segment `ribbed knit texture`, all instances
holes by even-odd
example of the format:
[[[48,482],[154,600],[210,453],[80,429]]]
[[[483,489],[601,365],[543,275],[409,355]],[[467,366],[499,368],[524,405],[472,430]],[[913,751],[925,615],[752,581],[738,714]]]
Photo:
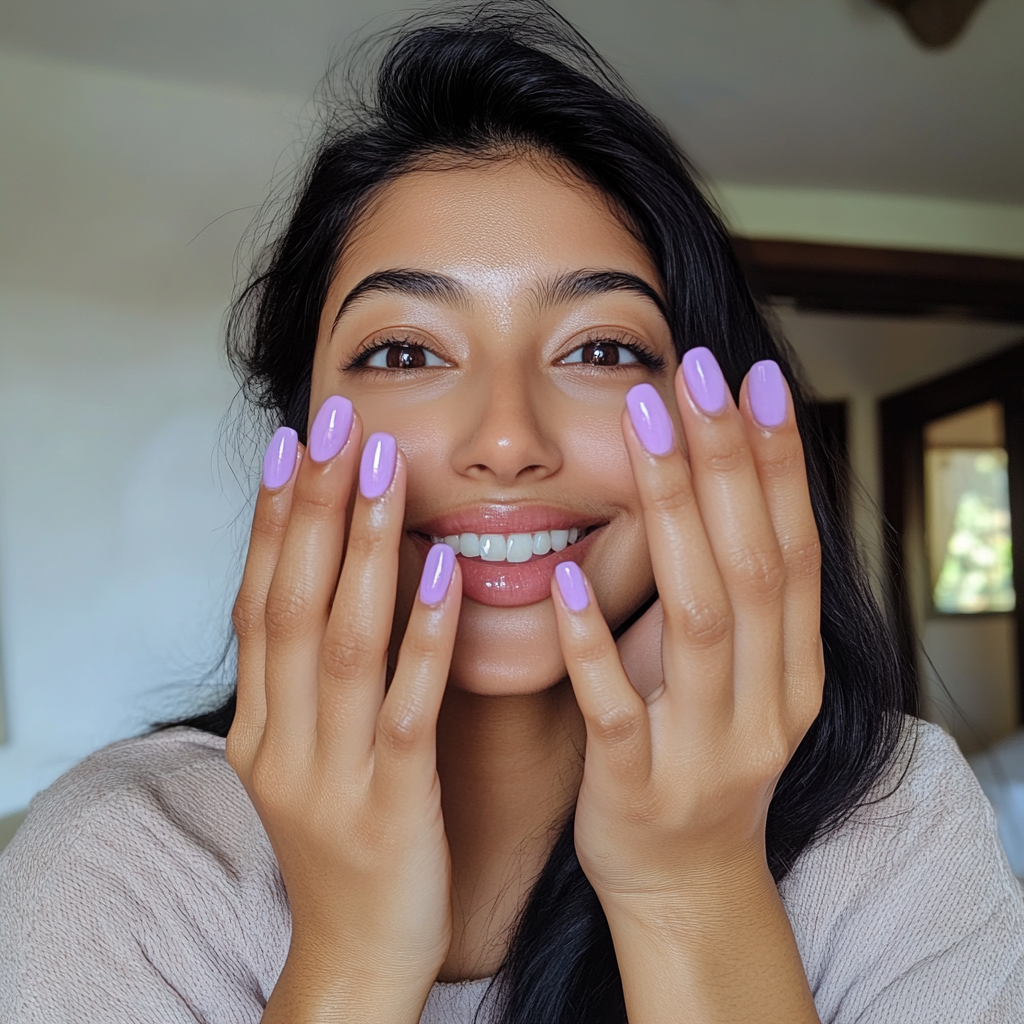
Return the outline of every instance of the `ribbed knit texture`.
[[[0,859],[0,1020],[5,1024],[256,1024],[285,960],[291,931],[288,905],[271,847],[242,786],[224,759],[224,741],[189,728],[116,743],[86,759],[33,801],[27,820]],[[885,798],[861,809],[845,826],[802,856],[781,889],[823,1024],[1019,1024],[1024,1021],[1024,898],[999,845],[991,809],[955,745],[935,726],[909,723],[906,751],[877,789]],[[435,984],[421,1024],[469,1024],[488,983]]]

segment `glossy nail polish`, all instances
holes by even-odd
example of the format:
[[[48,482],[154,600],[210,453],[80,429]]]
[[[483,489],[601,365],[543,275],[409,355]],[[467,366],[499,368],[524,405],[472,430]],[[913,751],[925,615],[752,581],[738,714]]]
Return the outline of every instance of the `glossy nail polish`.
[[[447,543],[440,543],[432,546],[427,555],[423,569],[419,590],[420,601],[427,605],[437,605],[444,599],[450,584],[454,570],[456,558],[454,550]]]
[[[587,608],[589,601],[585,581],[581,570],[577,564],[571,561],[566,561],[558,564],[555,569],[555,578],[564,603],[572,612],[581,612]]]
[[[683,354],[682,369],[685,382],[690,395],[697,406],[704,412],[711,415],[718,413],[725,407],[727,391],[725,380],[718,363],[711,351],[705,347],[695,347]]]
[[[626,405],[634,429],[645,450],[654,455],[665,455],[672,450],[674,442],[674,434],[672,422],[661,396],[653,386],[646,382],[632,387],[626,396]]]
[[[388,488],[393,478],[396,464],[397,448],[394,437],[386,433],[373,433],[366,442],[362,455],[360,467],[360,491],[366,498],[373,499],[380,497]]]
[[[778,428],[785,422],[787,411],[787,398],[785,382],[781,370],[774,360],[764,360],[754,364],[748,375],[748,395],[751,411],[756,422],[761,426],[768,429]]]
[[[274,434],[267,448],[263,463],[263,485],[270,490],[278,489],[288,482],[294,470],[298,448],[298,435],[294,429],[282,426]]]
[[[353,420],[353,407],[349,400],[341,396],[334,395],[327,398],[318,412],[310,429],[308,451],[312,461],[320,463],[325,462],[337,455],[344,446],[349,436]]]

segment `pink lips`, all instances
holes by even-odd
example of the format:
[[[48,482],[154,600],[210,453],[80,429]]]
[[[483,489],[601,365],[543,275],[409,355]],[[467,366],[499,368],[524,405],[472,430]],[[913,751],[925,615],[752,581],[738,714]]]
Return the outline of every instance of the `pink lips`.
[[[519,607],[542,601],[550,596],[550,581],[556,565],[565,561],[581,561],[588,553],[599,530],[594,530],[560,552],[553,552],[522,563],[494,562],[458,555],[462,575],[464,596],[482,604],[500,607]],[[503,535],[599,526],[601,521],[586,513],[552,506],[527,505],[515,506],[493,504],[468,507],[417,524],[411,536],[424,555],[430,547],[429,536],[440,537],[469,532],[479,535],[490,533]]]
[[[461,555],[457,556],[462,575],[464,596],[485,605],[500,607],[519,607],[539,602],[550,596],[550,581],[556,566],[563,561],[579,562],[584,559],[599,531],[592,531],[576,543],[567,547],[560,552],[552,552],[523,563],[490,562]],[[414,534],[413,539],[425,555],[431,546],[429,540]]]

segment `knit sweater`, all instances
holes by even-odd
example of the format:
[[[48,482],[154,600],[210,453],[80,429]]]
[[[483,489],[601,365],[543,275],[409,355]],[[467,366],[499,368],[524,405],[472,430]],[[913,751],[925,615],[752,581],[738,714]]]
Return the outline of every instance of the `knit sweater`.
[[[25,823],[0,859],[0,1020],[5,1024],[243,1024],[258,1022],[287,955],[290,932],[289,906],[271,846],[245,791],[224,757],[224,740],[195,730],[180,728],[114,744],[87,758],[34,800]],[[1000,846],[991,809],[955,745],[935,726],[908,721],[908,741],[876,788],[875,797],[828,837],[806,850],[780,886],[820,1017],[827,1024],[1019,1024],[1024,1021],[1024,899]],[[420,1024],[470,1024],[487,988],[486,980],[433,986]]]

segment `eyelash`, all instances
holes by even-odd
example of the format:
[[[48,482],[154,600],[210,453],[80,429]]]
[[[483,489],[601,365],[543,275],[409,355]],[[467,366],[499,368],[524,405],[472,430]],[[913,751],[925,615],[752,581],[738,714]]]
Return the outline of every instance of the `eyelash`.
[[[359,352],[346,364],[340,368],[346,371],[358,371],[372,373],[393,374],[397,372],[413,372],[397,368],[372,367],[365,365],[374,354],[393,347],[423,350],[441,359],[426,346],[406,339],[393,337],[382,339]],[[619,337],[608,336],[599,333],[588,337],[563,357],[563,359],[588,345],[606,343],[613,344],[630,352],[636,357],[638,364],[656,372],[664,369],[665,360],[637,341],[626,341]],[[615,370],[619,367],[604,367],[605,370]],[[592,364],[580,364],[590,365],[595,369],[603,369]]]

